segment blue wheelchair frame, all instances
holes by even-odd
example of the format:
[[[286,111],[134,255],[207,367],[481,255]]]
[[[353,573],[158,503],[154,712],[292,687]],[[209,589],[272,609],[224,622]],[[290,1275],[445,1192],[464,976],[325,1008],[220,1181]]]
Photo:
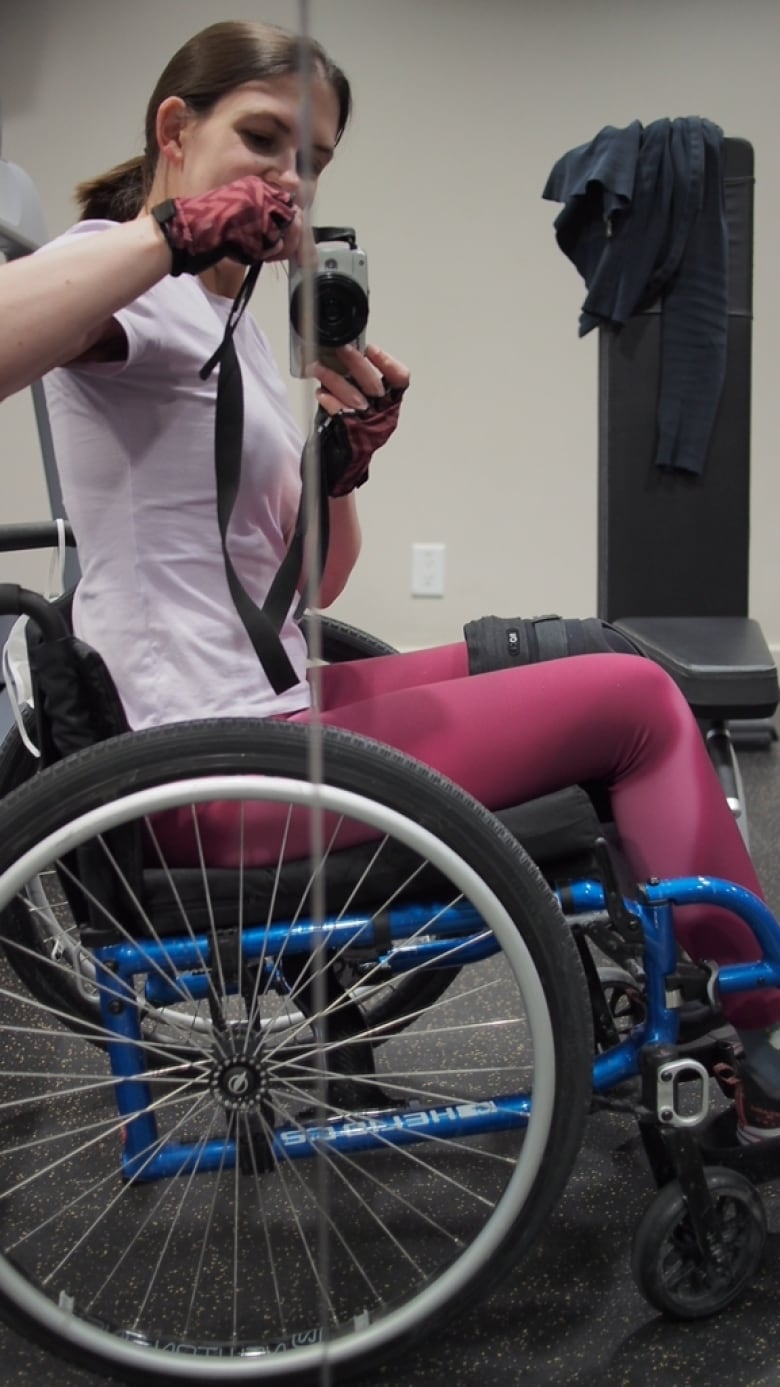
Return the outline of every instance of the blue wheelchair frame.
[[[200,1146],[170,1143],[159,1149],[152,1096],[144,1080],[145,1052],[134,988],[138,979],[145,976],[144,998],[156,1006],[207,997],[213,956],[212,939],[204,933],[193,938],[103,946],[94,950],[103,1023],[114,1040],[108,1042],[120,1116],[125,1119],[123,1166],[127,1179],[152,1180],[199,1170],[231,1168],[237,1160],[237,1145],[230,1137]],[[652,882],[624,906],[641,927],[644,943],[646,1017],[622,1041],[594,1058],[593,1092],[602,1095],[626,1080],[640,1076],[648,1048],[676,1046],[679,1034],[679,1007],[668,1005],[667,980],[674,975],[678,957],[671,912],[674,906],[707,904],[733,911],[752,928],[764,956],[759,961],[712,968],[719,996],[780,984],[780,926],[767,905],[741,886],[714,878],[688,877]],[[272,1139],[273,1154],[293,1159],[311,1157],[323,1144],[347,1153],[422,1142],[433,1127],[441,1140],[525,1126],[532,1106],[530,1094],[510,1094],[462,1105],[394,1112],[279,1128]],[[428,967],[464,966],[487,957],[498,949],[492,936],[480,931],[480,918],[472,906],[442,908],[431,923],[431,910],[402,906],[389,912],[382,926],[382,941],[405,940],[403,952],[377,951],[377,964],[398,972],[424,964]],[[273,974],[278,953],[306,955],[314,949],[370,948],[374,943],[372,918],[355,914],[324,922],[244,928],[242,939],[243,956]],[[596,881],[580,881],[559,894],[569,915],[587,917],[608,911],[608,891]],[[408,944],[424,920],[427,937]]]

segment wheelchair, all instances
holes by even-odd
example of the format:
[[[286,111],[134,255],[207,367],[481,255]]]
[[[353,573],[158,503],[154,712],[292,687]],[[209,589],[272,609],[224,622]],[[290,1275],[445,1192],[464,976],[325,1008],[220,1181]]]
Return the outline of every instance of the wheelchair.
[[[698,878],[649,882],[626,895],[604,844],[594,846],[592,874],[550,884],[511,831],[446,779],[386,747],[335,729],[303,726],[224,719],[109,735],[30,776],[12,733],[0,770],[0,938],[7,965],[0,976],[3,1132],[0,1144],[0,1311],[12,1325],[76,1362],[130,1381],[306,1384],[349,1377],[411,1346],[490,1288],[540,1236],[573,1167],[591,1108],[615,1106],[634,1111],[659,1191],[635,1233],[632,1263],[639,1287],[656,1308],[683,1319],[712,1314],[741,1294],[761,1258],[767,1228],[757,1184],[772,1174],[771,1152],[739,1149],[731,1107],[709,1119],[710,1077],[730,1050],[716,1022],[719,996],[780,981],[780,928],[766,905],[730,883]],[[677,956],[671,907],[703,899],[741,913],[761,941],[761,963],[697,968]],[[63,619],[33,595],[5,589],[5,604],[32,614],[53,646],[63,640]]]

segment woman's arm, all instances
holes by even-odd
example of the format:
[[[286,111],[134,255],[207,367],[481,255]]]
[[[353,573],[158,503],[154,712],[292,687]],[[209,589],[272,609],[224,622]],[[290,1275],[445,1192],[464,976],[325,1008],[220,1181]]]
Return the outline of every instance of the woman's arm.
[[[299,250],[302,220],[289,195],[264,183],[262,179],[247,175],[224,188],[217,188],[189,198],[175,198],[161,205],[164,227],[150,214],[91,236],[76,238],[0,268],[0,400],[28,385],[53,368],[88,356],[122,360],[127,351],[123,332],[112,316],[171,272],[201,274],[227,257],[241,265],[287,257]]]
[[[27,386],[49,370],[88,355],[101,355],[101,345],[109,356],[121,359],[126,349],[124,336],[112,316],[116,310],[127,305],[170,272],[171,251],[156,220],[149,215],[99,233],[70,241],[39,254],[26,256],[0,268],[0,400]]]
[[[330,533],[327,557],[320,584],[316,604],[320,608],[327,608],[335,601],[344,589],[359,556],[361,545],[361,533],[354,492],[345,496],[328,500]]]
[[[308,374],[320,380],[317,398],[322,410],[331,415],[369,410],[369,401],[383,401],[390,398],[386,391],[404,392],[409,384],[409,370],[377,347],[368,346],[364,355],[350,345],[337,350],[348,376],[316,362],[309,369]],[[345,490],[343,494],[329,497],[330,539],[327,558],[318,595],[317,606],[326,607],[333,603],[344,589],[360,553],[361,534],[355,501],[355,490]],[[384,440],[374,433],[371,443],[371,452]],[[385,433],[387,437],[395,426],[395,417]]]

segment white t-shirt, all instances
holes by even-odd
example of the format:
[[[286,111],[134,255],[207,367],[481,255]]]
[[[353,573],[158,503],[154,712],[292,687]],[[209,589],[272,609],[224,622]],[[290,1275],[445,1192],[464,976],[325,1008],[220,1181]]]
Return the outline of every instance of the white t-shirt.
[[[273,692],[237,613],[227,585],[216,513],[214,434],[218,367],[206,382],[197,374],[221,341],[231,301],[206,291],[196,276],[167,277],[115,316],[127,336],[128,360],[120,363],[91,363],[52,370],[44,382],[65,506],[76,536],[82,573],[74,608],[75,632],[102,654],[119,692],[132,728],[210,716],[266,716],[300,709],[309,705],[304,637],[289,615],[281,639],[301,682],[279,697]],[[251,316],[245,312],[234,337],[244,385],[244,433],[241,483],[228,530],[228,550],[242,584],[261,605],[284,555],[298,508],[302,441],[267,340]],[[99,233],[115,224],[107,220],[80,223],[58,240]]]

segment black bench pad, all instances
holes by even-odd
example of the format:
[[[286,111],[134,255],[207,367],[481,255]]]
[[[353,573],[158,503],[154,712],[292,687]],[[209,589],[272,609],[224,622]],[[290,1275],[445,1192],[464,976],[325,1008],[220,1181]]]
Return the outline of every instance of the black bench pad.
[[[701,719],[749,719],[770,717],[776,710],[780,696],[777,669],[759,624],[750,618],[734,616],[712,617],[667,617],[622,617],[614,624],[633,639],[653,660],[664,668],[680,687],[695,715]]]

